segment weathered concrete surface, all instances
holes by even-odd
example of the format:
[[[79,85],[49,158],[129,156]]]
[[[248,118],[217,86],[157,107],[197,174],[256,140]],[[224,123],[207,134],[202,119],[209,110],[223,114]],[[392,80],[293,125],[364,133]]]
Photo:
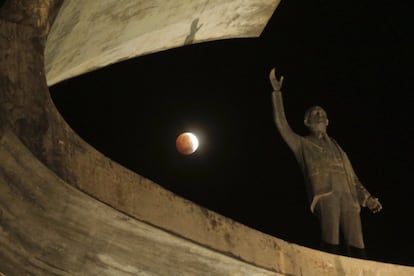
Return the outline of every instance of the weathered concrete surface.
[[[103,0],[95,1],[71,0],[64,3],[50,33],[45,54],[45,61],[48,84],[51,85],[60,81],[115,62],[137,56],[188,44],[220,39],[240,37],[258,37],[274,11],[280,0],[129,0]]]
[[[64,182],[33,155],[8,128],[1,130],[0,141],[0,156],[1,162],[0,173],[0,275],[235,275],[385,275],[406,276],[413,275],[414,268],[359,260],[328,254],[290,244],[254,231],[250,229],[245,229],[245,235],[257,235],[273,245],[273,252],[268,252],[274,260],[275,266],[272,270],[264,269],[192,242],[130,217],[92,198]],[[211,216],[233,224],[235,228],[243,228],[243,226],[212,213]],[[250,245],[254,251],[256,246]]]
[[[414,275],[414,268],[353,259],[324,253],[291,244],[244,227],[217,214],[210,213],[211,218],[224,221],[224,224],[231,224],[234,229],[243,229],[246,240],[251,242],[251,237],[257,236],[256,242],[268,242],[274,249],[268,253],[274,262],[273,270],[264,269],[198,244],[137,220],[110,207],[92,198],[64,182],[33,155],[8,128],[2,128],[0,134],[0,212],[0,275],[237,275],[386,275],[405,276]],[[250,244],[251,250],[257,250],[258,245]],[[259,256],[265,257],[264,252],[256,251]],[[200,207],[194,205],[195,210]]]
[[[0,205],[0,275],[74,275],[264,275],[278,275],[277,273],[257,267],[209,249],[131,218],[90,197],[64,182],[34,157],[12,132],[4,130],[0,139]]]
[[[34,274],[50,275],[109,274],[116,275],[122,272],[133,274],[182,275],[186,273],[201,274],[211,268],[205,263],[223,262],[222,270],[212,270],[211,274],[221,275],[233,270],[242,274],[250,269],[257,269],[257,274],[272,275],[414,275],[414,268],[351,259],[327,254],[294,245],[256,231],[194,204],[173,194],[154,183],[116,164],[89,146],[74,133],[59,115],[49,96],[44,68],[43,52],[47,34],[54,16],[62,1],[56,0],[14,0],[7,2],[0,11],[0,228],[0,272],[9,275]],[[97,200],[112,206],[115,210],[105,206]],[[157,245],[153,248],[146,247],[152,243]],[[147,258],[136,251],[142,251]],[[150,263],[155,257],[157,263]],[[86,192],[91,198],[78,190]],[[201,245],[193,247],[191,243]],[[258,269],[247,264],[254,264]]]

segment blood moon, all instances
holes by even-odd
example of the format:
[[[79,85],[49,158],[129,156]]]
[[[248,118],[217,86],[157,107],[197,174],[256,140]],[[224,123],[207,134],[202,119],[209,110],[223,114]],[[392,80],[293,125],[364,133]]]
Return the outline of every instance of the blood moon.
[[[184,132],[179,135],[176,140],[176,147],[178,152],[184,155],[189,155],[193,153],[197,150],[199,143],[197,138],[193,133],[189,132]]]

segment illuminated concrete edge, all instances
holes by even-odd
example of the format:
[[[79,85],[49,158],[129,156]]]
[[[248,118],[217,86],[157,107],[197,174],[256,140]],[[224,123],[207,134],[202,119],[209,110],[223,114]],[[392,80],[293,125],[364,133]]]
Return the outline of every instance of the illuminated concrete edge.
[[[0,154],[0,270],[0,274],[11,275],[39,274],[46,275],[120,275],[124,274],[197,275],[362,275],[414,275],[414,268],[403,266],[354,259],[332,255],[295,245],[251,229],[175,195],[156,184],[126,169],[102,155],[77,136],[62,119],[51,101],[47,87],[42,55],[45,35],[59,6],[59,0],[33,0],[29,1],[18,1],[6,12],[0,11]]]
[[[19,140],[10,130],[4,130],[0,139],[0,157],[2,161],[0,172],[0,208],[1,212],[0,231],[0,275],[73,275],[247,275],[278,275],[273,272],[244,262],[207,248],[130,217],[92,198],[75,188],[67,184],[40,162]]]
[[[132,58],[138,56],[189,44],[227,38],[246,37],[258,37],[273,13],[280,0],[130,0],[117,0],[95,1],[72,0],[64,2],[53,26],[50,32],[45,52],[45,62],[48,84],[51,85],[63,80],[104,66],[118,61]]]

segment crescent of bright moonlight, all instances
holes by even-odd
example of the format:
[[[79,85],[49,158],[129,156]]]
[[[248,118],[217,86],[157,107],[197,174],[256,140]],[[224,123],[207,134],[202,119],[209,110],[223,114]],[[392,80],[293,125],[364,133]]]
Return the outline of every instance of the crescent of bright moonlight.
[[[184,132],[177,137],[176,142],[176,147],[178,152],[185,155],[189,155],[195,152],[199,146],[199,142],[197,136],[190,132]]]

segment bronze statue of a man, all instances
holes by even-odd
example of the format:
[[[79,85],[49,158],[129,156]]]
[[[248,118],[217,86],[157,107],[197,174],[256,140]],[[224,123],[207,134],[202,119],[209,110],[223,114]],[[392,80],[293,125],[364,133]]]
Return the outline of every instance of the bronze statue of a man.
[[[349,255],[357,257],[365,257],[365,249],[361,227],[360,212],[360,206],[367,207],[374,213],[379,212],[382,208],[378,199],[370,195],[358,179],[347,156],[335,140],[328,136],[327,132],[328,120],[326,112],[319,106],[312,107],[305,113],[304,122],[311,133],[307,136],[301,136],[292,131],[285,117],[281,88],[283,81],[283,75],[278,81],[275,75],[275,68],[270,73],[270,79],[273,89],[272,97],[275,123],[281,135],[294,154],[304,175],[310,204],[310,210],[319,218],[322,235],[322,249],[334,253],[339,253],[340,232],[342,232],[345,244]]]

